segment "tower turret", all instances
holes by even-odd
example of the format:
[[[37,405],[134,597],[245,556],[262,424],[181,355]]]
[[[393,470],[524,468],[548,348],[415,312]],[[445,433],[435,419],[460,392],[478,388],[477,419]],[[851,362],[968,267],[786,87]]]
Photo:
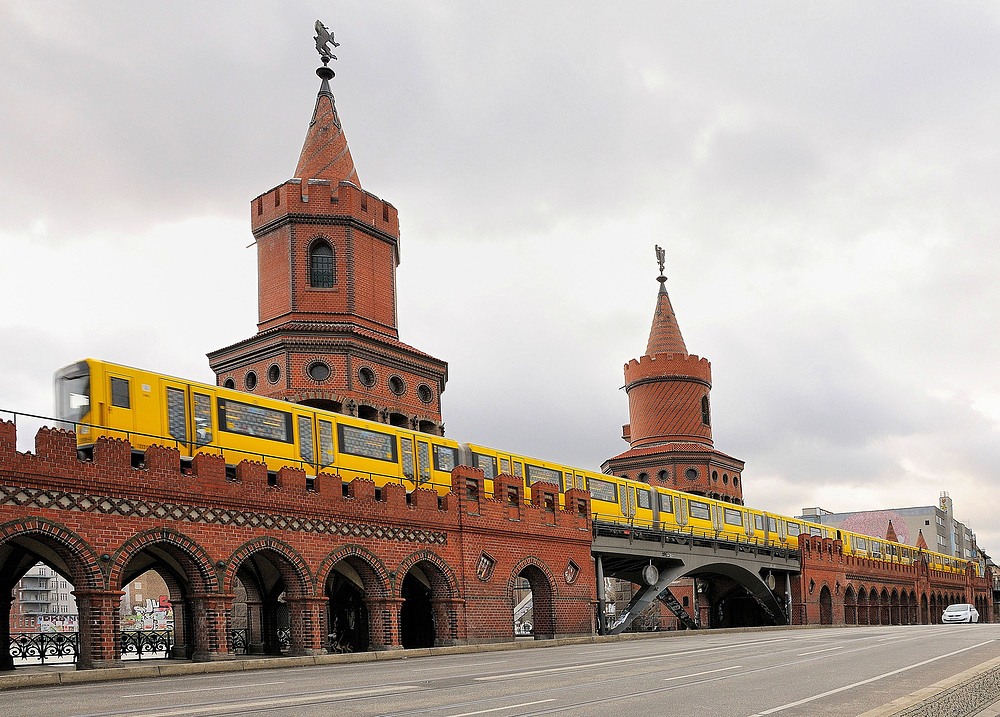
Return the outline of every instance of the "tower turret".
[[[630,443],[630,449],[606,461],[601,467],[605,472],[742,504],[741,474],[745,463],[716,450],[713,443],[710,406],[711,366],[708,360],[688,352],[666,288],[663,249],[655,247],[660,271],[656,305],[645,355],[624,365],[625,387],[629,400],[630,423],[623,427],[623,438]]]
[[[362,189],[329,83],[336,73],[328,66],[335,44],[332,34],[318,21],[316,42],[323,64],[316,72],[322,81],[293,177],[251,201],[251,225],[258,253],[258,331],[255,336],[207,355],[220,385],[434,433],[443,433],[440,398],[447,379],[447,364],[399,341],[395,271],[400,262],[398,214],[393,205]]]

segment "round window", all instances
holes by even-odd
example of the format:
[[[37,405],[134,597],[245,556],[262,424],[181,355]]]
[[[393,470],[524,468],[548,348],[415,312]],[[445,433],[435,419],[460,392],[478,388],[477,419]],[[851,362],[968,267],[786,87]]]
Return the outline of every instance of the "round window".
[[[426,384],[420,384],[417,389],[418,399],[425,403],[431,403],[434,396],[432,389]]]
[[[257,385],[258,381],[257,374],[253,371],[249,371],[245,377],[244,382],[246,389],[251,391],[255,389]]]
[[[373,387],[376,381],[376,376],[373,370],[368,367],[362,367],[358,373],[359,379],[364,386],[369,387]]]
[[[390,376],[389,383],[389,387],[392,392],[397,395],[402,395],[405,391],[405,384],[402,378],[398,375]]]
[[[685,472],[685,476],[687,479],[692,481],[697,480],[698,476],[698,471],[693,468],[688,468]]]
[[[317,361],[310,363],[307,369],[307,373],[312,380],[319,382],[329,379],[331,375],[331,369],[327,364],[321,361]]]
[[[234,379],[230,378],[227,378],[224,383],[223,386],[226,388],[231,389],[235,389],[236,385]]]
[[[281,374],[280,368],[277,364],[273,364],[268,368],[267,377],[268,381],[273,384],[277,383],[280,378]]]

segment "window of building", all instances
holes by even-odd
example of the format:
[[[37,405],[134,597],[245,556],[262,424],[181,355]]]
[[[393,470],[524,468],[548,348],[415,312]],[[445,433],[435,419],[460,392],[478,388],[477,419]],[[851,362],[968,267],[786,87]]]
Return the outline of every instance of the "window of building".
[[[315,361],[310,364],[307,369],[307,373],[312,380],[319,382],[329,379],[332,373],[331,368],[325,362],[319,361]]]
[[[314,288],[332,288],[336,282],[334,253],[333,248],[326,240],[317,240],[309,251],[310,286]]]
[[[268,368],[267,375],[268,381],[272,384],[277,383],[280,378],[281,374],[280,368],[277,364],[273,364]]]
[[[703,396],[701,401],[702,419],[703,424],[707,426],[710,425],[710,407],[709,400],[708,396]]]

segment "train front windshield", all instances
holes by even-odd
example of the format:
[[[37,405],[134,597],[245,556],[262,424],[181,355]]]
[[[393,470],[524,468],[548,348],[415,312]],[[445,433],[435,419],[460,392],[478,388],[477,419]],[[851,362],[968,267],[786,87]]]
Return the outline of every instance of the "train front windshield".
[[[90,385],[91,381],[89,365],[85,362],[80,362],[58,371],[55,377],[55,389],[57,418],[69,422],[80,422],[90,410]]]

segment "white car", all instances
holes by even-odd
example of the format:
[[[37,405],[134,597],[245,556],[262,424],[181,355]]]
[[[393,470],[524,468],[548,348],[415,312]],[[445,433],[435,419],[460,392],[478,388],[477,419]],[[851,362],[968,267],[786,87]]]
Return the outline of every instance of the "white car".
[[[952,604],[945,609],[942,615],[942,623],[978,623],[979,619],[979,614],[976,608],[970,604]]]

